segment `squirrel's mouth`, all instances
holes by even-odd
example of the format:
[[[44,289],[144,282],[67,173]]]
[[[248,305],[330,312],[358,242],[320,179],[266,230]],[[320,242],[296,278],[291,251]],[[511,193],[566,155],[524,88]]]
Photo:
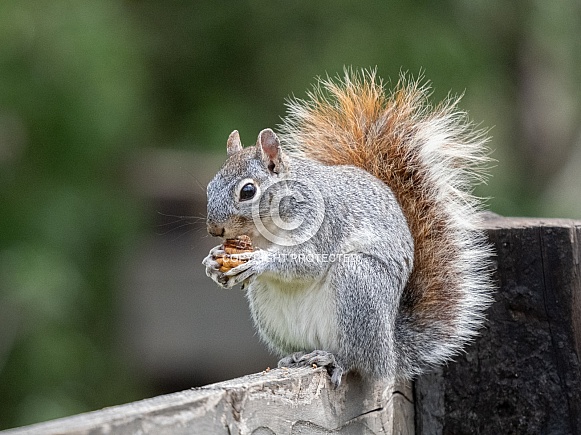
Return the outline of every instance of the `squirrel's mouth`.
[[[213,236],[219,237],[224,240],[235,239],[241,236],[247,236],[253,239],[256,232],[256,230],[251,219],[240,216],[232,216],[223,224],[218,227],[220,228],[215,228],[210,232],[210,225],[208,225],[208,232]]]

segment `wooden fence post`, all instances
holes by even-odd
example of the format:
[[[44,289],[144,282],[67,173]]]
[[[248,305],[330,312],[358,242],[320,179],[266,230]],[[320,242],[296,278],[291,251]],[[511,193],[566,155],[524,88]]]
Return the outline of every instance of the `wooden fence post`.
[[[494,303],[488,313],[488,325],[479,338],[467,349],[467,353],[435,373],[421,377],[415,384],[417,434],[581,434],[581,372],[579,360],[581,353],[581,222],[566,220],[492,218],[485,224],[490,238],[495,247],[495,275],[498,287]]]

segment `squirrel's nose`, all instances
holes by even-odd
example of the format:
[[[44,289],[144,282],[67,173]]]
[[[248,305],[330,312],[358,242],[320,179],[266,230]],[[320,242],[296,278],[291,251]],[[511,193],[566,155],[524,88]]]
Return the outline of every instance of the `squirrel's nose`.
[[[224,234],[225,228],[222,226],[214,224],[208,224],[207,226],[207,230],[210,235],[216,237],[222,237]]]

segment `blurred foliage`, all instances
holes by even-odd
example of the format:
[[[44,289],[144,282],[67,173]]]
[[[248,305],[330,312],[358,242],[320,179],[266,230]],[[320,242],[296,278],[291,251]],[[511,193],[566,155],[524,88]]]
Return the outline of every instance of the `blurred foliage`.
[[[222,151],[230,130],[240,129],[243,141],[250,144],[262,128],[276,125],[284,114],[284,99],[291,94],[302,97],[317,75],[340,74],[344,66],[378,67],[379,76],[396,80],[402,70],[417,76],[422,71],[433,82],[435,102],[448,94],[466,94],[461,104],[484,127],[493,126],[491,147],[498,162],[489,185],[479,188],[479,193],[491,197],[491,209],[506,215],[581,213],[564,197],[549,207],[540,199],[579,144],[581,52],[579,47],[580,5],[575,0],[542,1],[459,0],[400,2],[303,1],[285,2],[258,0],[215,2],[209,0],[164,2],[132,0],[123,1],[4,0],[0,8],[0,429],[132,400],[147,394],[140,380],[128,374],[116,351],[114,291],[120,262],[143,227],[141,206],[123,184],[123,165],[134,151],[143,146]]]
[[[88,410],[141,397],[142,393],[114,353],[113,285],[119,259],[140,226],[140,208],[120,184],[123,159],[137,142],[147,115],[143,112],[145,64],[140,55],[138,34],[126,22],[127,16],[117,2],[16,1],[0,3],[0,175],[1,197],[0,234],[0,426],[6,427]]]

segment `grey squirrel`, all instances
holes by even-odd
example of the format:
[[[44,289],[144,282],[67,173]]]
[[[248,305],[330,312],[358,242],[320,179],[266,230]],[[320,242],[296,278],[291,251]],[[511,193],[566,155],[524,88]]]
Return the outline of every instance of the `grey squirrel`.
[[[260,133],[256,146],[243,148],[237,130],[228,137],[226,162],[207,187],[208,204],[207,223],[209,234],[226,239],[247,234],[257,249],[237,255],[244,262],[223,273],[216,259],[225,253],[223,244],[213,248],[203,262],[207,275],[225,289],[243,282],[253,319],[262,340],[282,358],[278,365],[289,367],[314,364],[326,367],[336,387],[345,371],[354,370],[365,376],[407,380],[457,354],[477,333],[491,299],[490,250],[482,230],[478,229],[480,201],[471,194],[473,181],[485,178],[480,169],[487,160],[486,135],[472,126],[465,113],[457,109],[458,99],[450,98],[436,106],[428,104],[429,87],[403,76],[393,91],[388,93],[374,71],[346,72],[343,80],[320,80],[306,100],[295,99],[288,102],[289,113],[281,128],[280,138],[269,128]]]

